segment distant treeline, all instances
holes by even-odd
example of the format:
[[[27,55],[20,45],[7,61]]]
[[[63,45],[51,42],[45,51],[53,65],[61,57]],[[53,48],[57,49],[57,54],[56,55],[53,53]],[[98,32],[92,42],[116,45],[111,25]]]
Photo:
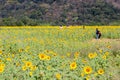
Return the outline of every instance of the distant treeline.
[[[0,26],[24,26],[28,25],[32,26],[39,25],[120,25],[120,10],[119,3],[120,5],[120,0],[0,0]]]

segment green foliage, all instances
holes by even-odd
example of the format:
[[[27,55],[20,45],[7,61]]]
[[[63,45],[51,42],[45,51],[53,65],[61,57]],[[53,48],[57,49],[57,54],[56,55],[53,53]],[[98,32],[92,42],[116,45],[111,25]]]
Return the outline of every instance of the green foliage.
[[[119,44],[116,43],[117,45],[113,42],[102,42],[102,38],[100,41],[98,40],[91,41],[90,39],[94,37],[93,36],[95,29],[91,28],[87,28],[83,30],[82,28],[65,28],[61,29],[57,28],[8,28],[1,28],[0,35],[0,79],[3,80],[12,80],[16,79],[17,80],[86,80],[86,77],[87,78],[91,80],[119,80],[120,55]],[[105,38],[109,37],[109,34],[113,36],[113,34],[116,38],[120,38],[119,33],[120,33],[120,29],[116,29],[104,28],[100,30],[105,34],[103,34],[103,38]],[[85,70],[83,69],[87,66],[88,66],[92,69],[90,70]],[[112,45],[119,46],[117,50],[117,48],[113,51],[114,47]],[[71,69],[71,67],[75,67],[73,66],[78,65],[73,69]],[[87,71],[92,71],[88,74],[86,74]],[[102,68],[103,72],[98,71]],[[56,74],[59,74],[59,77],[56,77]],[[70,66],[74,61],[74,65]],[[43,55],[40,57],[41,53]],[[29,65],[25,65],[28,64],[29,62]],[[115,37],[110,37],[113,38]]]
[[[1,11],[0,16],[2,20],[3,21],[0,21],[1,24],[0,25],[16,25],[20,26],[25,25],[39,25],[43,24],[56,25],[112,25],[110,24],[116,25],[120,25],[115,21],[119,21],[120,19],[120,9],[115,7],[112,3],[106,2],[106,0],[90,0],[86,1],[74,0],[76,1],[70,0],[33,0],[29,1],[25,0],[13,0],[7,1],[9,0],[3,0],[5,1],[0,1],[0,9]],[[9,17],[13,16],[11,17],[13,18],[9,18]],[[7,20],[8,17],[9,19]]]

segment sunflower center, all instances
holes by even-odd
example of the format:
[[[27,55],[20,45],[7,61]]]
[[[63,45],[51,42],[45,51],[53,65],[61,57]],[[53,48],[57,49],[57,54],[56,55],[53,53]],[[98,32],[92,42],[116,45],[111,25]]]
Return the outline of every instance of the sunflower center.
[[[103,71],[100,71],[100,73],[103,73]]]
[[[86,72],[90,72],[90,69],[86,69]]]
[[[43,54],[41,57],[42,58],[44,58]]]
[[[72,67],[75,67],[75,64],[72,64]]]
[[[27,64],[27,66],[30,66],[30,64]]]

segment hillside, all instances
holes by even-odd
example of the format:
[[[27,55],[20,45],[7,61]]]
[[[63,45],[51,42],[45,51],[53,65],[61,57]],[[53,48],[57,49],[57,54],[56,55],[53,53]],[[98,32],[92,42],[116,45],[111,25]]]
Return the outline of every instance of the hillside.
[[[20,26],[25,25],[114,25],[120,25],[119,22],[120,24],[120,0],[0,0],[0,24],[1,26],[6,25],[11,25],[15,26],[16,25]]]

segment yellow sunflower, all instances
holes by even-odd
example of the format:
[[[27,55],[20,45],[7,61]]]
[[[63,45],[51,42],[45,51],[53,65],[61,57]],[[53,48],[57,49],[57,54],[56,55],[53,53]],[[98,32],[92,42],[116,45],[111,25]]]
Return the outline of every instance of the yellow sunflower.
[[[6,64],[0,64],[0,67],[3,67],[4,69],[5,65]]]
[[[105,61],[106,59],[106,55],[103,55],[102,57]]]
[[[85,78],[85,80],[89,80],[89,78]]]
[[[110,44],[109,46],[108,44],[107,48],[111,48]]]
[[[46,59],[46,55],[44,54],[39,54],[39,55],[40,60],[45,60]]]
[[[84,73],[83,72],[80,74],[82,78],[83,76],[84,78]]]
[[[75,52],[74,54],[75,58],[78,58],[79,56],[79,52]]]
[[[105,52],[105,55],[108,56],[109,54],[109,52]]]
[[[50,70],[51,68],[51,66],[47,66],[47,70]]]
[[[104,51],[100,49],[99,48],[99,52],[102,53]]]
[[[22,70],[24,71],[28,68],[26,66],[22,66]]]
[[[21,52],[25,51],[22,49],[17,50],[20,52]]]
[[[59,73],[58,74],[57,72],[56,77],[58,80],[61,78],[61,74]]]
[[[71,54],[69,53],[67,53],[67,57],[70,57]]]
[[[28,61],[26,62],[25,63],[26,67],[31,67],[32,66],[32,62]]]
[[[1,56],[2,52],[0,49],[0,54]]]
[[[72,62],[70,65],[70,69],[74,70],[74,68],[75,70],[77,66],[76,62]]]
[[[89,74],[92,73],[92,68],[89,66],[85,66],[84,69],[85,74]]]
[[[53,53],[53,56],[57,56],[57,54],[55,53]]]
[[[29,75],[32,76],[34,74],[31,72],[29,72]]]
[[[94,58],[96,54],[92,53],[89,53],[88,56],[90,59]]]
[[[85,80],[89,80],[90,76],[88,75],[85,79]]]
[[[104,74],[104,70],[102,69],[100,69],[96,72],[99,72],[97,73],[101,75]]]
[[[7,61],[11,61],[11,58],[6,58]]]
[[[52,58],[50,56],[46,56],[46,60],[50,60]]]
[[[32,71],[36,70],[38,68],[35,66],[31,66],[30,69]]]
[[[96,51],[95,53],[94,51],[94,57],[98,56],[97,55]]]
[[[4,67],[0,67],[0,72],[1,74],[4,70]]]

